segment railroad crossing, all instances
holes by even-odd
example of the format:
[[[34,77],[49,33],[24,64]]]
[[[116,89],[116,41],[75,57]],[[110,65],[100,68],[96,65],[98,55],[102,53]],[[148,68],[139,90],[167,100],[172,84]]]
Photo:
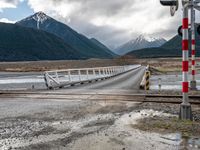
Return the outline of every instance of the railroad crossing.
[[[182,16],[182,77],[183,75],[182,88],[183,98],[182,103],[180,109],[180,118],[183,119],[188,119],[192,120],[192,109],[190,104],[188,95],[189,87],[189,73],[188,75],[189,67],[189,22],[189,18],[188,14],[189,8],[191,11],[191,15],[190,19],[191,25],[191,36],[192,38],[190,42],[191,43],[192,55],[192,78],[190,84],[192,90],[194,90],[196,89],[196,85],[195,74],[196,74],[195,67],[195,9],[199,11],[200,10],[200,6],[198,5],[200,2],[199,0],[182,0],[182,8],[183,6],[182,13],[183,11]],[[179,1],[177,0],[160,0],[161,4],[165,6],[170,6],[170,10],[171,16],[174,16],[176,11],[178,10],[179,5]]]

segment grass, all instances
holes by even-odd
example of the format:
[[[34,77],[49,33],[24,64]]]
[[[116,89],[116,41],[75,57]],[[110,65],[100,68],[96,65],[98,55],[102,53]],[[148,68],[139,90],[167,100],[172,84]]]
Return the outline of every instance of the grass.
[[[182,68],[180,67],[156,67],[157,70],[164,73],[173,72],[181,72],[182,70]]]
[[[134,125],[132,125],[132,127],[137,128],[141,130],[150,132],[167,133],[181,133],[183,137],[198,136],[200,135],[200,122],[195,122],[187,120],[180,120],[176,117],[156,117],[152,118],[145,118],[138,121],[138,124]]]

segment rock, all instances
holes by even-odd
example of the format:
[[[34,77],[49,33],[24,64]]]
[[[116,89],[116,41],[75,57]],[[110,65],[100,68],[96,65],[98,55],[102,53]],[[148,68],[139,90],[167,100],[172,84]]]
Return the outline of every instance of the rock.
[[[11,145],[8,149],[8,150],[12,150],[12,149]]]

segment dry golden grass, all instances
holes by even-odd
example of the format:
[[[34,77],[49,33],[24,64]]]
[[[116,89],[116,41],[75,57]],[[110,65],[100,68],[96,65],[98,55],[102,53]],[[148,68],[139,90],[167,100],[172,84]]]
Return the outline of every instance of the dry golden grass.
[[[159,58],[143,59],[139,59],[127,57],[120,57],[122,58],[110,59],[100,59],[80,60],[73,60],[53,61],[45,61],[25,62],[4,62],[0,63],[0,71],[19,72],[30,72],[35,71],[33,72],[52,70],[66,69],[75,68],[99,67],[111,66],[122,65],[141,64],[145,66],[145,65],[149,65],[159,71],[163,73],[172,72],[180,72],[182,67],[182,59],[180,58]],[[197,65],[197,69],[200,69],[200,65]],[[200,58],[196,61],[199,62]]]

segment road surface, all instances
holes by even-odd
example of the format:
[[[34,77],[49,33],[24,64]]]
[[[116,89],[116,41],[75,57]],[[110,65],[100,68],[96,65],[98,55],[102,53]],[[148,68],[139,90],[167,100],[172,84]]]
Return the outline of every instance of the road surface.
[[[70,89],[105,89],[103,90],[112,89],[125,89],[129,90],[133,89],[134,90],[138,90],[142,79],[145,71],[145,66],[144,68],[143,66],[139,68],[126,73],[106,80],[93,83],[82,85],[75,87],[70,87]]]

